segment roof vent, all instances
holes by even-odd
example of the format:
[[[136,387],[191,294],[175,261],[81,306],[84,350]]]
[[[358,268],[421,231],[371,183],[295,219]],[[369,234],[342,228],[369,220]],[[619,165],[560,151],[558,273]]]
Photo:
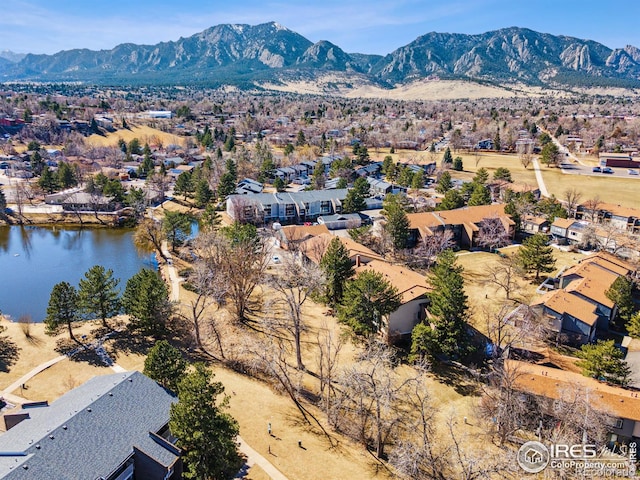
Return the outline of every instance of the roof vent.
[[[68,426],[67,428],[67,425],[63,425],[62,429],[63,427],[63,430],[67,430]]]
[[[53,440],[55,438],[53,434],[48,436],[50,437],[49,438]]]
[[[28,468],[28,465],[24,464],[26,465],[23,465],[23,469],[28,470],[29,466]]]
[[[113,393],[111,392],[110,391],[108,395],[111,397],[113,396]]]
[[[88,413],[89,412],[92,412],[92,410],[90,407],[86,409]]]
[[[41,448],[40,444],[36,444],[35,447],[35,448],[39,450]]]

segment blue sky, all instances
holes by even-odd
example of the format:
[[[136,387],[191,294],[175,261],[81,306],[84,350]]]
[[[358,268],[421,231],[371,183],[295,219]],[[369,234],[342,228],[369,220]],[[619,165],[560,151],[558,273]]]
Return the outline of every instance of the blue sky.
[[[53,53],[74,48],[109,49],[121,43],[153,44],[188,36],[220,23],[237,23],[256,24],[275,21],[301,34],[312,41],[329,40],[349,52],[386,54],[430,31],[474,34],[511,26],[527,27],[540,32],[573,36],[598,41],[613,49],[630,44],[640,47],[640,1],[636,0],[389,0],[239,0],[170,0],[0,0],[0,49],[23,53]]]

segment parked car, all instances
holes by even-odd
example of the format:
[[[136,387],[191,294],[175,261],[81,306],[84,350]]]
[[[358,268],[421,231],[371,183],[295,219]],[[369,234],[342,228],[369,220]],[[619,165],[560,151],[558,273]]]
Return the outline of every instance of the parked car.
[[[597,166],[592,168],[592,172],[596,173],[600,173],[601,172],[601,168]]]
[[[606,167],[602,169],[602,173],[608,174],[612,174],[614,173],[613,169],[609,167]]]
[[[272,258],[272,260],[274,264],[278,264],[281,263],[280,257],[276,255],[275,254]]]
[[[630,169],[628,169],[628,174],[631,175],[638,175],[638,170]]]

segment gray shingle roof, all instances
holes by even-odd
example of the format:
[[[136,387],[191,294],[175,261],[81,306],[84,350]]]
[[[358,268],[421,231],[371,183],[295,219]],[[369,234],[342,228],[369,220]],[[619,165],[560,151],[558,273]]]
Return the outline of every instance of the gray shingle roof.
[[[19,413],[28,412],[30,417],[0,436],[0,479],[50,480],[69,480],[105,478],[123,462],[132,455],[134,446],[143,451],[163,465],[169,466],[179,457],[152,439],[149,432],[158,432],[168,423],[170,406],[178,398],[138,371],[95,377],[47,406],[24,409]]]

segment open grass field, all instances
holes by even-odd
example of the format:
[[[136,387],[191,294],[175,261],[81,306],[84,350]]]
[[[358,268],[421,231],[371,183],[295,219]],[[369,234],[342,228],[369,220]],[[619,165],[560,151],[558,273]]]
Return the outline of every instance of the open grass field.
[[[603,202],[625,206],[627,207],[638,208],[640,201],[640,180],[633,178],[623,178],[608,176],[576,175],[564,175],[559,169],[551,168],[541,168],[544,181],[549,193],[555,195],[558,199],[563,199],[565,191],[571,188],[577,189],[582,195],[581,202],[597,197]]]
[[[464,170],[460,172],[451,171],[452,177],[466,181],[471,181],[478,169],[485,168],[489,173],[491,179],[493,174],[497,168],[507,168],[511,173],[513,181],[520,184],[537,185],[532,164],[526,170],[522,165],[517,155],[501,155],[489,153],[482,153],[477,158],[473,155],[457,153],[452,153],[454,158],[458,156],[462,157]]]
[[[184,139],[178,136],[174,135],[146,126],[134,126],[129,129],[123,129],[108,133],[104,136],[94,134],[87,138],[87,142],[93,146],[110,147],[117,146],[120,139],[128,143],[133,139],[136,138],[141,142],[141,146],[147,143],[151,145],[161,145],[166,146],[171,144],[184,146]]]

